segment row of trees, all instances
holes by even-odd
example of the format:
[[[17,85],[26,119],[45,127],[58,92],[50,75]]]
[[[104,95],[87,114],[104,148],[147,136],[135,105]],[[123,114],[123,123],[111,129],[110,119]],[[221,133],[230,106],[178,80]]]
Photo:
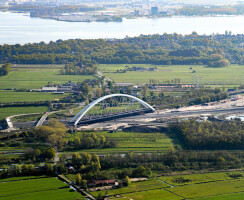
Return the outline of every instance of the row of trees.
[[[83,149],[100,148],[110,148],[115,147],[117,143],[113,140],[109,138],[106,138],[103,134],[99,133],[81,133],[83,134],[79,137],[75,137],[74,140],[69,142],[68,145],[69,146],[68,148],[72,147],[76,149]]]
[[[75,63],[83,63],[86,67],[86,63],[95,64],[93,63],[107,64],[136,63],[164,65],[192,65],[196,64],[207,65],[210,67],[218,67],[228,65],[230,63],[244,64],[244,50],[240,47],[244,41],[244,36],[240,35],[199,35],[195,32],[189,35],[188,35],[173,34],[153,35],[148,36],[142,35],[138,37],[113,40],[114,41],[100,39],[94,40],[82,40],[78,39],[65,41],[59,40],[55,42],[50,42],[47,44],[43,42],[31,44],[19,45],[0,45],[0,57],[3,62],[10,62],[26,64],[51,64],[56,63],[60,64]],[[73,69],[69,66],[61,72],[64,73],[80,73],[81,69],[77,68]],[[88,68],[92,68],[92,66],[87,66]]]
[[[76,75],[92,75],[96,73],[97,69],[94,64],[89,63],[85,65],[80,64],[76,63],[78,64],[66,64],[64,68],[60,70],[61,75],[62,74],[69,75],[71,74]]]
[[[45,163],[45,165],[41,167],[36,167],[32,164],[14,165],[8,168],[6,168],[2,171],[0,173],[0,177],[3,178],[14,176],[22,176],[39,175],[43,175],[41,174],[49,175],[53,175],[54,173],[54,166],[50,163]]]
[[[128,153],[124,156],[116,155],[109,155],[101,157],[100,160],[103,171],[104,170],[112,168],[116,168],[121,169],[121,173],[125,176],[131,176],[129,168],[135,168],[141,166],[143,166],[154,171],[166,172],[184,170],[189,170],[212,169],[217,169],[238,168],[243,166],[244,160],[244,152],[242,151],[229,152],[223,151],[189,151],[175,150],[171,149],[166,153],[156,153],[150,154],[146,153],[144,154]]]

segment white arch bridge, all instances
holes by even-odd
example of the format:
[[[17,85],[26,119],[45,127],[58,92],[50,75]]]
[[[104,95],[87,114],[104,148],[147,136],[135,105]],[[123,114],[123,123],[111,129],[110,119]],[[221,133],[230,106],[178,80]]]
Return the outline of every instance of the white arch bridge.
[[[120,117],[122,117],[141,114],[149,112],[154,112],[155,110],[154,108],[144,101],[136,97],[130,95],[124,94],[110,94],[112,95],[107,95],[97,99],[82,109],[70,122],[72,124],[76,126],[78,124],[86,123],[90,123],[112,119]]]

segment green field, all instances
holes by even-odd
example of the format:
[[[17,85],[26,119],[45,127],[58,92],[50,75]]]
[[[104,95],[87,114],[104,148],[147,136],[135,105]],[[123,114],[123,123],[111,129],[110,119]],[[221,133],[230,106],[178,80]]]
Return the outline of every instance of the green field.
[[[177,145],[180,145],[180,142],[176,136],[172,133],[149,133],[127,132],[123,132],[121,131],[119,132],[110,133],[106,132],[98,132],[103,134],[106,138],[110,138],[118,142],[117,147],[115,148],[95,149],[85,150],[83,151],[92,152],[122,152],[131,151],[144,152],[163,151],[167,150],[171,147],[173,147]],[[74,134],[69,134],[67,139],[69,140],[73,140],[76,136],[81,137],[83,133],[79,132]]]
[[[106,191],[108,192],[103,191],[91,192],[92,195],[96,196],[100,193],[103,195],[107,194],[113,198],[111,199],[118,199],[122,197],[115,198],[115,194],[116,195],[122,196],[123,199],[129,200],[133,199],[134,200],[150,199],[157,200],[161,199],[170,200],[186,199],[209,200],[239,200],[243,199],[244,191],[244,178],[236,178],[230,177],[230,175],[237,174],[244,175],[244,172],[240,171],[234,172],[225,172],[197,174],[184,175],[164,176],[158,178],[159,180],[152,180],[140,182],[132,183],[127,187],[122,188],[118,189],[113,189]],[[181,177],[192,180],[192,181],[188,183],[178,184],[173,181],[174,179]],[[158,183],[163,184],[159,187]],[[165,183],[171,184],[171,186],[166,184]],[[165,182],[159,182],[161,180]]]
[[[1,120],[7,117],[7,116],[20,114],[37,113],[47,112],[48,111],[48,107],[44,106],[42,106],[36,107],[32,106],[30,107],[8,107],[0,108],[0,120]]]
[[[34,92],[20,92],[4,90],[0,90],[0,103],[4,103],[21,102],[25,102],[42,101],[51,101],[57,99],[61,99],[66,96],[68,95],[66,94],[54,94],[50,93]]]
[[[125,194],[121,195],[124,197],[121,199],[126,200],[132,200],[130,199],[137,200],[179,200],[184,199],[180,197],[162,189],[157,189],[155,190],[150,190],[142,192],[138,192]],[[121,198],[117,198],[115,199],[119,199]],[[112,197],[111,199],[113,199]]]
[[[46,86],[48,82],[52,82],[56,84],[61,84],[65,83],[69,81],[76,82],[81,82],[86,79],[94,79],[94,76],[80,75],[61,75],[59,72],[62,66],[63,65],[13,65],[12,70],[14,70],[8,74],[10,75],[0,77],[0,89],[7,89],[11,88],[12,89],[16,88],[18,89],[22,88],[29,89],[38,89],[43,86]]]
[[[101,64],[97,65],[99,70],[106,76],[112,79],[117,82],[145,83],[149,83],[150,79],[158,80],[161,82],[167,80],[172,80],[176,78],[180,78],[182,83],[187,84],[191,84],[196,83],[196,76],[199,75],[200,84],[201,83],[215,85],[215,84],[234,85],[238,85],[243,84],[243,80],[244,66],[242,65],[232,65],[227,67],[221,68],[208,68],[203,66],[193,65],[195,66],[185,65],[175,65],[171,66],[159,65],[154,65],[132,64]],[[129,71],[125,73],[118,73],[115,71],[122,69],[126,69],[125,66],[133,66],[149,68],[152,67],[157,67],[157,71],[150,72],[150,71],[143,72],[139,72]],[[193,69],[197,72],[192,73]]]
[[[214,182],[199,184],[189,185],[174,187],[167,189],[170,191],[182,196],[186,198],[198,198],[212,196],[217,195],[234,193],[239,192],[243,192],[244,190],[244,179],[237,179],[235,180],[230,180],[224,181]]]
[[[170,184],[175,186],[192,184],[196,184],[209,182],[213,182],[225,180],[229,180],[233,179],[230,175],[236,174],[240,174],[244,176],[244,172],[240,171],[242,172],[237,171],[239,172],[227,172],[209,173],[197,174],[183,175],[167,176],[159,177],[159,179]],[[176,179],[180,177],[191,180],[191,181],[184,183],[179,183],[175,182]]]
[[[0,179],[0,182],[6,182],[15,181],[26,180],[35,179],[44,178],[48,177],[44,175],[42,176],[30,176],[16,177],[4,178]]]
[[[194,200],[243,200],[244,198],[244,192],[239,192],[241,193],[227,194],[223,195],[219,195],[215,196],[202,198],[196,199]]]
[[[70,188],[64,183],[56,178],[40,178],[38,179],[22,180],[6,182],[4,183],[0,183],[0,200],[10,200],[14,199],[25,200],[33,200],[31,199],[39,200],[48,199],[59,200],[68,199],[72,200],[81,199],[85,199],[85,198],[75,191],[71,192]]]
[[[108,194],[109,195],[124,194],[136,192],[141,191],[143,191],[155,189],[160,189],[168,187],[170,187],[164,183],[161,182],[157,180],[148,180],[150,181],[145,181],[135,182],[131,183],[128,187],[123,187],[123,188],[107,190]],[[97,196],[100,192],[101,191],[97,191],[95,192],[91,192],[92,195]]]

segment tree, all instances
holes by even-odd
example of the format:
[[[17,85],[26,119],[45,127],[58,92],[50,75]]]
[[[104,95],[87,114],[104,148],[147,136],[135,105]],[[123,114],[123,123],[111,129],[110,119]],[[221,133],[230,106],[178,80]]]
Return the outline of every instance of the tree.
[[[81,184],[82,178],[79,172],[76,176],[76,184],[80,186]]]
[[[90,165],[92,157],[90,154],[85,152],[86,153],[82,153],[81,156],[81,163],[84,165]]]
[[[51,148],[45,151],[44,152],[44,156],[48,159],[54,159],[54,158],[56,154],[56,152],[54,148]]]
[[[93,162],[93,170],[95,171],[99,171],[101,169],[100,160],[97,154],[92,154],[91,162]]]
[[[145,85],[143,85],[142,88],[142,96],[145,97],[148,95],[148,87]]]
[[[74,142],[74,144],[75,148],[79,148],[81,144],[80,138],[79,137],[75,137]]]
[[[95,98],[100,98],[102,95],[102,89],[98,87],[96,89],[95,87],[94,95],[95,93]]]
[[[82,165],[81,162],[81,155],[78,153],[73,153],[72,158],[72,163],[74,166],[74,167],[78,168]]]
[[[61,136],[56,134],[51,134],[53,135],[48,136],[47,142],[51,144],[52,146],[56,146],[60,149],[66,144],[66,140]]]
[[[45,167],[44,165],[45,169],[45,171],[49,173],[53,173],[54,171],[53,165],[49,163],[45,163]]]
[[[11,63],[7,63],[3,64],[0,68],[0,76],[3,76],[8,75],[8,74],[11,70]]]
[[[147,176],[147,172],[145,167],[141,166],[138,166],[133,172],[134,176],[139,177],[143,177]]]
[[[129,186],[131,182],[129,177],[127,175],[125,178],[125,185],[128,186]]]

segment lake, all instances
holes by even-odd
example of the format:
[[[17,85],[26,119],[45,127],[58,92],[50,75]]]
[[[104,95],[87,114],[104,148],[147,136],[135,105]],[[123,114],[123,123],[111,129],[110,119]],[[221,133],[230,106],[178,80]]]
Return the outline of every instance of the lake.
[[[0,44],[14,44],[18,43],[21,44],[45,41],[43,42],[55,41],[59,39],[65,40],[66,39],[74,39],[78,38],[85,39],[110,38],[123,38],[127,36],[138,36],[141,34],[154,34],[173,33],[188,34],[195,30],[199,34],[206,34],[219,33],[223,34],[227,30],[235,34],[244,34],[244,28],[243,24],[244,20],[244,16],[231,16],[209,17],[175,17],[169,18],[147,19],[146,18],[140,19],[123,19],[123,22],[93,22],[89,23],[83,22],[68,22],[37,18],[30,18],[28,13],[20,13],[0,12]]]

